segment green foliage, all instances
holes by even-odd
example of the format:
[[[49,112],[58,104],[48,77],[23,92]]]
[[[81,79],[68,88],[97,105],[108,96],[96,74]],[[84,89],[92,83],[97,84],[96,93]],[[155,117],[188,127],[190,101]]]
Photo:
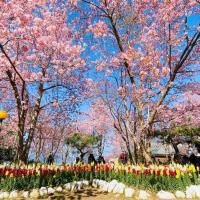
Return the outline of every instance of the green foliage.
[[[14,161],[14,154],[15,156],[13,149],[0,148],[0,162],[3,161]]]
[[[72,136],[66,139],[66,144],[72,146],[72,147],[77,149],[78,151],[83,152],[85,148],[86,149],[90,147],[93,147],[98,143],[99,139],[97,136],[89,135],[78,133],[74,133]]]
[[[154,135],[157,136],[163,136],[163,137],[168,135],[172,137],[179,136],[190,136],[188,137],[196,136],[200,135],[200,127],[196,127],[182,126],[177,126],[175,127],[170,129],[160,130],[162,131],[158,130],[154,131]]]
[[[200,127],[196,127],[182,126],[176,126],[176,127],[169,129],[161,130],[155,130],[154,132],[154,136],[158,136],[162,138],[164,142],[172,144],[176,144],[178,140],[174,140],[174,138],[178,136],[182,140],[186,142],[190,142],[196,145],[196,146],[200,146],[200,141],[196,139],[194,139],[194,136],[199,136],[200,134]],[[176,148],[175,145],[174,147]],[[180,137],[181,136],[183,137]]]

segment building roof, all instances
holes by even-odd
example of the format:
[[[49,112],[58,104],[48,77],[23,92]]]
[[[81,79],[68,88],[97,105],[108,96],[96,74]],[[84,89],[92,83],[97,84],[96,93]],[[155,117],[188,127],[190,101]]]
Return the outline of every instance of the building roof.
[[[170,155],[175,153],[175,151],[172,145],[160,143],[152,143],[151,149],[151,153],[154,155]]]

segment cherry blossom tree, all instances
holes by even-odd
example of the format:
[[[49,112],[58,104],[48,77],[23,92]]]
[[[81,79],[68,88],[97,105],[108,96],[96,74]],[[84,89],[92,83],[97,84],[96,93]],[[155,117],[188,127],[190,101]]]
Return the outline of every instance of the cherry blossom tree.
[[[46,161],[47,157],[50,153],[54,156],[52,157],[57,157],[64,162],[66,161],[69,149],[70,148],[66,148],[65,141],[70,135],[71,133],[71,126],[75,119],[73,118],[72,114],[73,114],[73,116],[75,111],[73,109],[73,113],[67,112],[64,110],[56,113],[54,109],[52,109],[51,112],[46,113],[43,111],[41,112],[38,120],[37,125],[32,144],[31,149],[31,153],[34,154],[34,158],[36,162],[37,163],[38,163],[40,159]]]
[[[76,103],[80,100],[79,96],[83,87],[80,84],[82,80],[82,74],[85,62],[81,56],[83,49],[82,43],[80,39],[80,34],[76,29],[76,22],[67,18],[69,10],[65,1],[23,1],[10,0],[0,2],[0,48],[1,52],[0,57],[1,75],[0,82],[2,94],[6,90],[5,98],[7,102],[12,101],[14,105],[15,121],[16,122],[15,129],[17,144],[17,154],[18,160],[26,161],[34,136],[40,112],[45,109],[47,112],[50,107],[62,106],[67,109],[67,106],[72,107],[76,107]],[[10,126],[11,130],[14,127]]]
[[[160,121],[159,116],[163,116],[167,117],[167,111],[173,111],[185,94],[185,88],[191,87],[190,93],[195,93],[194,88],[198,87],[199,79],[199,42],[200,36],[198,16],[199,10],[199,4],[196,0],[186,1],[179,0],[153,1],[149,0],[137,1],[102,0],[96,1],[82,0],[75,6],[84,10],[83,14],[88,23],[88,37],[92,38],[93,43],[90,48],[95,52],[91,59],[96,60],[92,62],[91,68],[95,66],[100,76],[104,74],[103,79],[106,79],[113,83],[110,77],[117,72],[119,77],[122,73],[123,81],[115,92],[123,99],[127,98],[128,105],[132,105],[132,112],[125,117],[129,117],[126,125],[129,135],[147,162],[151,161],[151,140],[153,136],[153,130]],[[136,128],[130,128],[135,121]],[[191,109],[190,116],[195,113]],[[173,113],[173,116],[177,113]]]
[[[84,120],[87,125],[87,127],[90,127],[90,133],[94,135],[99,138],[99,140],[97,144],[98,151],[98,155],[101,157],[106,147],[110,146],[112,142],[111,143],[114,133],[113,134],[112,118],[109,111],[102,100],[101,99],[97,99],[92,102],[89,110],[86,114],[86,119]]]
[[[111,84],[101,87],[101,88],[97,94],[96,94],[98,98],[95,100],[91,107],[96,117],[93,117],[94,121],[97,121],[97,127],[99,126],[106,130],[104,131],[102,130],[103,135],[106,139],[108,141],[113,141],[108,145],[112,146],[111,145],[115,146],[116,141],[121,141],[121,144],[118,143],[117,147],[123,147],[123,151],[124,150],[128,153],[130,161],[133,162],[135,161],[134,143],[133,143],[129,133],[128,134],[127,121],[130,118],[126,117],[130,115],[132,111],[131,104],[129,108],[128,109],[126,99],[122,99],[115,93],[117,89],[114,84],[109,83]],[[129,122],[135,121],[132,116]],[[134,129],[134,124],[130,127]],[[118,136],[122,139],[119,140]]]

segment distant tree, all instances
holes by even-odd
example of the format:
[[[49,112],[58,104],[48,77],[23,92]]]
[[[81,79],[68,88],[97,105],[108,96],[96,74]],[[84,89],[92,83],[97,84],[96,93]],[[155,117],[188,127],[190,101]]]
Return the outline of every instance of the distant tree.
[[[99,138],[96,136],[83,134],[81,133],[75,133],[73,134],[69,137],[66,139],[66,144],[72,147],[73,148],[77,149],[80,154],[80,157],[82,161],[84,157],[87,153],[88,153],[91,148],[96,148],[96,146],[98,143]]]
[[[175,160],[180,161],[181,157],[179,150],[177,146],[178,144],[186,142],[193,143],[198,148],[199,143],[200,143],[198,139],[195,139],[196,135],[198,137],[200,134],[200,127],[196,126],[177,126],[172,128],[161,130],[157,130],[154,132],[156,137],[157,136],[159,137],[164,141],[162,142],[172,144],[175,151],[175,155],[174,156]]]
[[[0,163],[6,161],[14,161],[14,154],[15,156],[14,151],[14,150],[10,148],[6,149],[8,148],[4,148],[0,147]]]

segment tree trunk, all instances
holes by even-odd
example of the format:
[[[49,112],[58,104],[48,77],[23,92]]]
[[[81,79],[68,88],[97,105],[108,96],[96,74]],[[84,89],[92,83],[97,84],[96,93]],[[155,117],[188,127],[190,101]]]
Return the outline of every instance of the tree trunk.
[[[101,136],[99,136],[100,138],[98,146],[98,156],[102,156],[103,152],[103,137]]]
[[[136,163],[135,157],[133,155],[130,147],[130,143],[126,143],[126,146],[128,154],[129,159],[131,164]]]
[[[26,155],[24,153],[24,148],[23,139],[23,135],[20,131],[18,134],[18,138],[17,153],[16,158],[18,162],[25,162],[26,164],[27,158],[26,160]]]
[[[147,165],[152,163],[151,153],[147,151],[144,149],[142,149],[142,154],[146,164],[147,164]]]
[[[84,161],[84,157],[86,154],[86,152],[80,152],[80,159],[83,163]]]
[[[136,149],[137,158],[137,162],[146,162],[144,163],[148,164],[152,163],[151,152],[151,140],[149,139],[145,142],[146,141],[142,138],[141,138],[139,143],[135,143]]]
[[[18,157],[17,157],[19,162],[26,163],[27,163],[28,159],[28,153],[22,149],[23,150],[18,152]],[[22,146],[21,148],[23,148]]]
[[[152,163],[151,150],[151,142],[149,137],[146,142],[143,140],[141,140],[141,144],[140,144],[142,156],[143,156],[144,161],[147,165],[151,163]]]
[[[135,142],[134,143],[134,153],[135,163],[138,163],[138,155],[137,146]]]
[[[38,144],[36,144],[36,146],[35,159],[36,163],[39,163],[39,159],[41,150],[41,134],[39,138]]]

